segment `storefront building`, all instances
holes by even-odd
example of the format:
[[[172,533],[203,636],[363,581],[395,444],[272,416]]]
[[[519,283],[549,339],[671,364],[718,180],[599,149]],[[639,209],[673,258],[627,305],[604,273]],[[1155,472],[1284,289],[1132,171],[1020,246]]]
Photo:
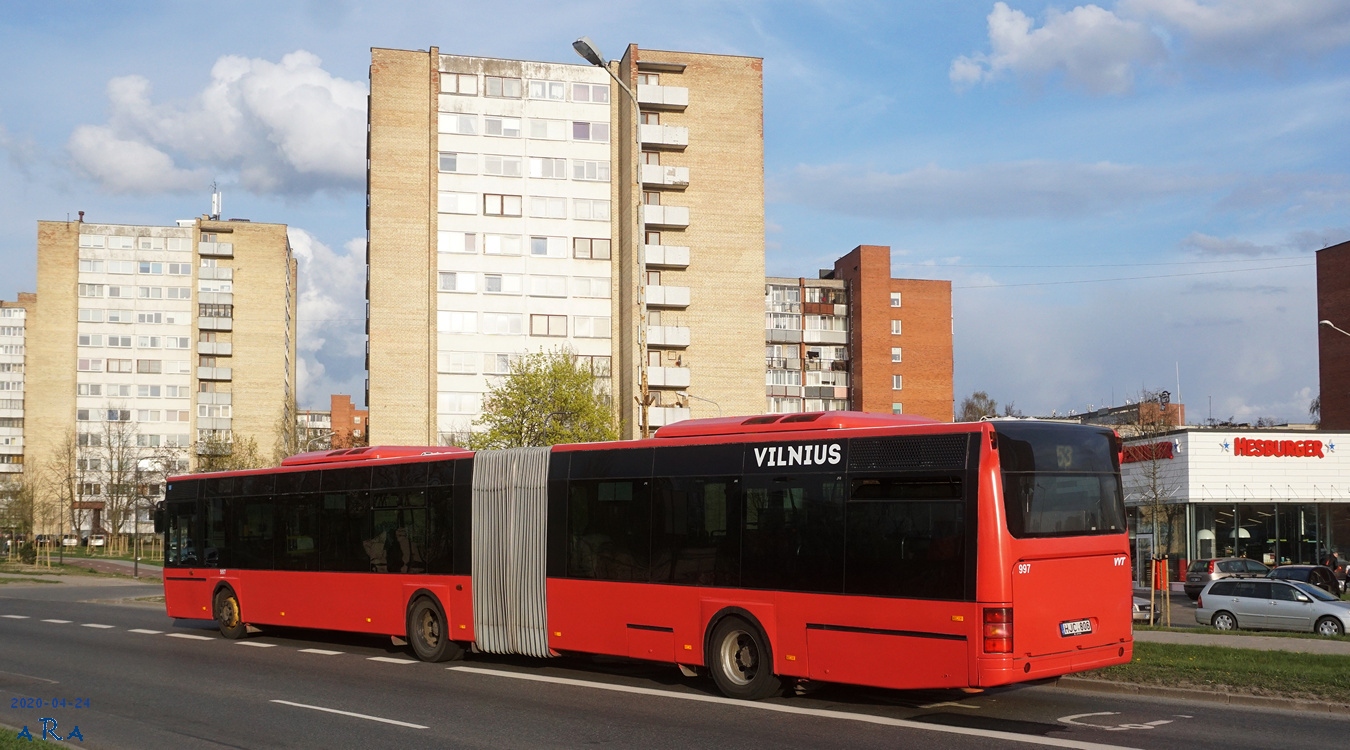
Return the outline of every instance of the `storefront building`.
[[[1270,565],[1319,563],[1331,551],[1343,558],[1350,557],[1350,433],[1296,430],[1220,430],[1192,427],[1126,440],[1122,471],[1137,576],[1148,556],[1169,556],[1173,581],[1183,571],[1186,561],[1213,557],[1242,556]]]

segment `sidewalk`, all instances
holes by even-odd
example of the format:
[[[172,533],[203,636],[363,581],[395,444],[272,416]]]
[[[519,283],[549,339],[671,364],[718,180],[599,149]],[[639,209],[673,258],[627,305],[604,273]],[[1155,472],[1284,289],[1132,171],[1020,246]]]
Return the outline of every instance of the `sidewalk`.
[[[1350,641],[1335,639],[1305,638],[1247,635],[1230,635],[1209,631],[1189,633],[1162,631],[1134,631],[1134,641],[1142,642],[1252,649],[1266,651],[1279,651],[1350,656]]]
[[[114,559],[84,558],[71,557],[66,559],[65,564],[81,567],[97,572],[131,576],[135,568],[133,562]],[[157,579],[162,577],[162,566],[147,563],[143,559],[139,564],[139,577],[144,578],[153,578]]]

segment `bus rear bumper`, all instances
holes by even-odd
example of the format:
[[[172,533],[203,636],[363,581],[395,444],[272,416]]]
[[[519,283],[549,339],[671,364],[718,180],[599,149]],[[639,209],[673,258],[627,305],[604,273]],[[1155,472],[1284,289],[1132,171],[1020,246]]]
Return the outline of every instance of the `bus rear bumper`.
[[[1020,657],[1002,659],[984,658],[979,660],[976,687],[991,687],[1054,677],[1127,663],[1132,659],[1132,640],[1119,643],[1042,656]]]

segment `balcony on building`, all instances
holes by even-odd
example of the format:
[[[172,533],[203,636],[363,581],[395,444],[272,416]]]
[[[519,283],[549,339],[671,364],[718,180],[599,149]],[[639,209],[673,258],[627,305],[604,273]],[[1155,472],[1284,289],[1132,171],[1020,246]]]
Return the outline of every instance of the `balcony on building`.
[[[656,204],[646,204],[642,205],[643,213],[643,223],[650,228],[687,228],[689,224],[689,208],[685,206],[662,205]]]
[[[765,338],[767,343],[787,343],[798,344],[802,342],[802,331],[799,329],[782,329],[772,328],[766,330]]]
[[[845,331],[821,330],[807,330],[803,332],[803,339],[806,344],[847,344],[849,340],[849,333]]]
[[[826,371],[847,372],[849,369],[849,359],[831,359],[809,358],[806,361],[806,369],[813,371]]]
[[[648,384],[650,388],[688,388],[691,381],[689,368],[685,367],[663,366],[648,367]]]
[[[222,430],[230,430],[232,420],[227,417],[202,417],[198,416],[196,423],[197,429]]]
[[[766,395],[773,397],[793,397],[800,398],[802,395],[802,386],[798,385],[766,385]]]
[[[690,260],[690,248],[686,246],[662,245],[644,245],[644,257],[646,265],[652,267],[687,268]]]
[[[688,307],[690,303],[690,287],[682,286],[658,285],[646,285],[646,303],[648,307],[683,308]]]
[[[644,147],[675,150],[683,150],[688,144],[688,128],[681,126],[654,124],[640,124],[639,129],[639,134]]]
[[[197,300],[199,304],[233,304],[232,292],[198,292]]]
[[[647,346],[652,347],[665,347],[669,348],[689,346],[691,341],[690,328],[683,326],[648,326]]]
[[[198,354],[202,355],[223,356],[232,356],[232,342],[198,342]]]
[[[653,427],[658,427],[676,423],[691,418],[690,409],[686,407],[670,406],[653,406],[648,408],[648,422]]]
[[[688,87],[646,84],[638,84],[637,89],[637,98],[640,107],[645,110],[684,111],[688,105]]]
[[[197,269],[198,278],[208,280],[232,280],[233,274],[233,268],[227,267],[201,267]]]
[[[765,357],[765,363],[766,369],[791,370],[802,370],[802,359],[794,357],[789,358],[785,357]]]
[[[198,242],[198,249],[199,255],[206,257],[233,257],[233,244],[224,242]]]
[[[228,392],[218,392],[200,392],[195,394],[197,404],[232,405],[232,394]]]
[[[198,329],[209,331],[232,331],[232,318],[212,317],[199,316],[197,325]]]
[[[229,381],[232,377],[232,369],[228,367],[207,367],[199,366],[197,369],[197,376],[198,380],[214,381]]]
[[[643,187],[669,188],[682,189],[687,187],[689,183],[689,168],[681,166],[669,166],[657,164],[642,164],[640,174]]]
[[[848,398],[848,387],[844,386],[805,386],[805,398],[844,399]]]

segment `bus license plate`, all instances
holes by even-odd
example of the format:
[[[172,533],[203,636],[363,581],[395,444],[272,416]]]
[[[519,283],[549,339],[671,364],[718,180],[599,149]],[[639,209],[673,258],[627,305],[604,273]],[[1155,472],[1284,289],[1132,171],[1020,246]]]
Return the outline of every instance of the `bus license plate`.
[[[1090,619],[1083,619],[1074,621],[1068,621],[1060,623],[1061,635],[1064,637],[1089,634],[1092,633],[1092,625]]]

